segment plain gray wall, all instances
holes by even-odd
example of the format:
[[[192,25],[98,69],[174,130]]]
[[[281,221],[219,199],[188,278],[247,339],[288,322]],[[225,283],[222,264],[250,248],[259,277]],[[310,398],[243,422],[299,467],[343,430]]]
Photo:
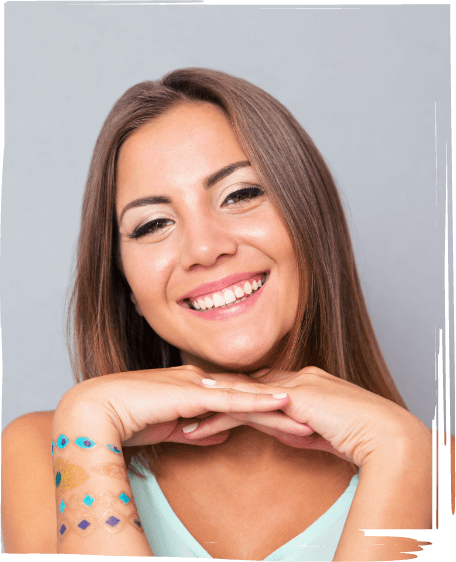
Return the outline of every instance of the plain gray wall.
[[[243,77],[271,93],[287,106],[315,140],[338,181],[346,208],[365,295],[383,352],[399,388],[412,411],[430,427],[436,400],[435,366],[436,334],[444,324],[444,227],[446,142],[450,164],[450,59],[449,6],[371,6],[346,9],[301,9],[243,6],[165,5],[118,5],[8,2],[5,6],[5,142],[2,197],[1,300],[3,351],[3,427],[14,418],[29,411],[54,409],[63,393],[73,384],[63,339],[63,306],[77,237],[81,200],[90,157],[99,129],[113,103],[126,89],[139,81],[158,78],[174,68],[193,66],[216,68]]]

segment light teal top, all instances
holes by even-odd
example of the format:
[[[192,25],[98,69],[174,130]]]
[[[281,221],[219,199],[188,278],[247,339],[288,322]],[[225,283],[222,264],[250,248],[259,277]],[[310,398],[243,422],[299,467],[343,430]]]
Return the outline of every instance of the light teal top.
[[[138,512],[148,541],[154,555],[165,557],[202,558],[213,558],[210,554],[199,544],[182,523],[174,512],[160,488],[156,479],[152,474],[136,464],[137,469],[147,476],[144,480],[129,474],[130,482]],[[265,560],[270,561],[332,561],[357,487],[359,479],[356,474],[351,480],[346,490],[326,512],[303,532],[268,556]]]

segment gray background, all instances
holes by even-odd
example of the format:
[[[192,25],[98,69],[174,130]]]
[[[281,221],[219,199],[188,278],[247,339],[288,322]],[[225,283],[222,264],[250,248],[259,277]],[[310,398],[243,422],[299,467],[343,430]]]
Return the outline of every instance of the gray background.
[[[64,302],[77,236],[82,193],[94,142],[109,108],[126,89],[139,81],[158,78],[174,68],[190,66],[212,67],[243,77],[274,95],[291,110],[319,146],[339,184],[346,207],[365,295],[382,349],[399,388],[411,410],[430,427],[436,400],[435,363],[436,335],[444,323],[444,280],[445,142],[450,166],[450,43],[448,6],[371,6],[346,9],[303,9],[243,6],[165,5],[118,5],[9,2],[5,6],[5,142],[2,197],[1,300],[3,351],[3,427],[14,418],[29,411],[54,409],[63,393],[73,384],[63,339]]]

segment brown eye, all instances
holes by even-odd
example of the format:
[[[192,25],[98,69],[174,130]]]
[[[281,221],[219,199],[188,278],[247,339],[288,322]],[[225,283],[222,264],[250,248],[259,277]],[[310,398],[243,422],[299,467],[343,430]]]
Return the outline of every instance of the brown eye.
[[[148,222],[145,224],[135,229],[135,231],[128,237],[135,239],[139,238],[147,234],[156,233],[168,226],[172,225],[174,221],[170,219],[164,218],[159,218]]]
[[[237,204],[241,203],[246,202],[259,196],[265,194],[259,187],[249,187],[243,188],[234,192],[227,196],[222,205],[223,206],[231,204]]]

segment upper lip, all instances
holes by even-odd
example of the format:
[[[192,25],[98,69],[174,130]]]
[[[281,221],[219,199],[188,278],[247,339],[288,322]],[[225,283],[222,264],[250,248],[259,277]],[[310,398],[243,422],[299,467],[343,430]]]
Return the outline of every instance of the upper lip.
[[[261,271],[247,272],[232,274],[213,282],[201,284],[191,291],[180,298],[180,302],[186,299],[192,299],[199,296],[217,292],[222,290],[229,286],[245,280],[247,280],[255,275],[260,275],[267,272],[264,270],[259,270]]]

